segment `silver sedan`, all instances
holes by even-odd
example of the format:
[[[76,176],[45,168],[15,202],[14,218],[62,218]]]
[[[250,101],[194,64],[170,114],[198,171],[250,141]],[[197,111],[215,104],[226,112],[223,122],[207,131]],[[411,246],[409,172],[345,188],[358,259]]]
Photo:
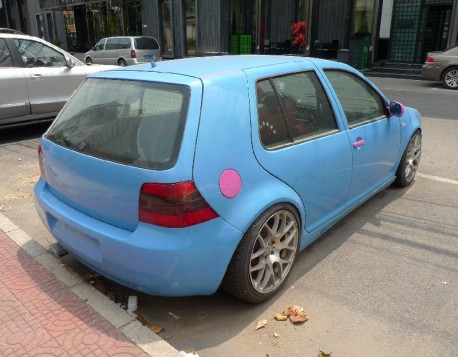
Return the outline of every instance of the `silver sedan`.
[[[458,47],[454,47],[444,52],[429,52],[422,68],[422,73],[423,79],[438,81],[442,81],[444,87],[451,89],[458,89]]]
[[[39,38],[20,34],[0,33],[0,127],[6,127],[44,121],[53,119],[71,96],[76,88],[82,83],[86,75],[92,73],[117,67],[113,66],[88,66],[63,50]]]

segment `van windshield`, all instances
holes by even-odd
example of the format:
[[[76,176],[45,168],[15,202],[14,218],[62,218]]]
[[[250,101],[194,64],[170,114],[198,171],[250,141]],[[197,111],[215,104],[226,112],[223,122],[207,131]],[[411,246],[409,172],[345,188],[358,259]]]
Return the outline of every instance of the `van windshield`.
[[[91,78],[86,80],[80,88],[72,97],[45,134],[47,139],[57,144],[84,154],[120,163],[144,168],[157,169],[166,169],[174,166],[179,152],[189,103],[190,90],[187,86],[158,83]]]
[[[135,43],[135,48],[138,50],[148,50],[157,49],[160,47],[159,46],[157,42],[154,38],[150,37],[140,37],[134,39]]]

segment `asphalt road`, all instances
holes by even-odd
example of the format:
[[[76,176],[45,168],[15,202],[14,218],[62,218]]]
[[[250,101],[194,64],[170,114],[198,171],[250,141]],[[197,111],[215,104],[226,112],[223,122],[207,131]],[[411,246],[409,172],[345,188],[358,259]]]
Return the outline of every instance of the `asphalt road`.
[[[416,182],[407,189],[388,188],[348,216],[324,236],[299,255],[290,278],[282,292],[272,300],[260,305],[251,305],[239,302],[221,291],[207,297],[173,298],[154,297],[138,293],[139,310],[149,321],[166,329],[159,335],[179,350],[194,350],[202,356],[317,356],[319,350],[339,356],[458,356],[458,91],[445,90],[435,83],[394,79],[371,78],[389,97],[419,109],[423,116],[424,131],[422,160]],[[45,247],[53,240],[40,223],[34,207],[32,188],[39,174],[36,150],[38,139],[46,125],[11,130],[0,130],[0,211]],[[302,325],[295,326],[288,322],[274,321],[274,315],[292,304],[302,306],[311,319]],[[88,270],[68,256],[63,261],[82,275]],[[267,318],[267,327],[255,331],[256,323]]]

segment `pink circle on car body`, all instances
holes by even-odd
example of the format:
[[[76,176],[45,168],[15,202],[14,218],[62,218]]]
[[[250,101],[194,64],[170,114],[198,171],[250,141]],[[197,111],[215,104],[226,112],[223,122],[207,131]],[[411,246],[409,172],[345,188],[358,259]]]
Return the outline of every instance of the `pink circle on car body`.
[[[237,171],[232,169],[228,169],[223,171],[219,179],[219,184],[220,190],[223,195],[228,198],[233,198],[237,196],[241,189],[242,183],[241,178]]]

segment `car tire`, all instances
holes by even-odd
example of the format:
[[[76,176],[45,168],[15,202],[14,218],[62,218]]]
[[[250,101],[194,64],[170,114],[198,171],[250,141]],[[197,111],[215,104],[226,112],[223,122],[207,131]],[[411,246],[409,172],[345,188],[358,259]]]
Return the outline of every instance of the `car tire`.
[[[396,172],[396,178],[394,183],[400,187],[405,187],[410,185],[413,181],[417,172],[421,156],[421,147],[422,137],[420,131],[417,130],[412,136],[402,157]]]
[[[127,62],[123,59],[119,59],[118,61],[118,65],[122,67],[126,67],[127,66]]]
[[[93,63],[93,61],[91,57],[86,57],[85,62],[87,65],[92,65]]]
[[[267,300],[279,291],[285,282],[290,272],[298,250],[300,235],[300,221],[299,216],[295,208],[289,204],[277,204],[266,211],[254,222],[245,234],[236,249],[223,280],[222,287],[230,294],[242,300],[253,303],[260,303]]]
[[[451,67],[445,70],[442,76],[442,80],[444,88],[453,89],[457,90],[458,88],[458,67],[454,66],[456,67]]]

